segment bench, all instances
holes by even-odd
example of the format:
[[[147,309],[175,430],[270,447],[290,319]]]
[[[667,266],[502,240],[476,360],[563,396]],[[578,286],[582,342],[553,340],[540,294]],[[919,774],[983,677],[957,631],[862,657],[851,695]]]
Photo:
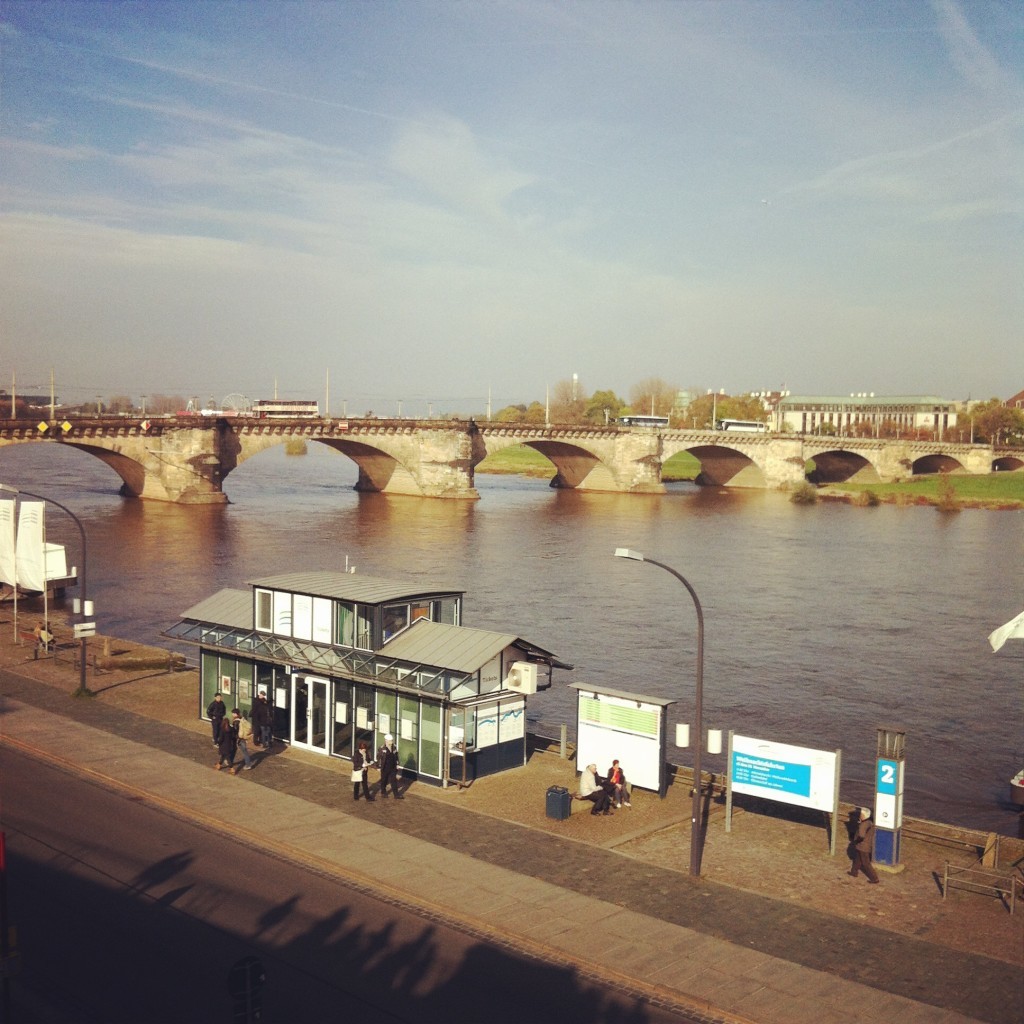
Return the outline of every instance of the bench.
[[[1016,894],[1019,887],[1024,890],[1024,881],[1013,871],[1000,871],[974,866],[955,866],[946,860],[943,877],[942,893],[944,901],[950,889],[957,889],[996,897],[1007,903],[1011,914],[1015,911]]]

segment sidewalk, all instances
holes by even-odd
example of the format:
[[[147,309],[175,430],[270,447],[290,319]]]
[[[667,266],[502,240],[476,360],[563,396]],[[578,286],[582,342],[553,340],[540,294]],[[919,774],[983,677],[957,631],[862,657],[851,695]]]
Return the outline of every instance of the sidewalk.
[[[1016,1024],[1023,1018],[1024,907],[1013,918],[992,898],[955,893],[943,902],[932,872],[950,851],[915,851],[905,871],[872,888],[848,877],[842,851],[829,858],[823,833],[806,824],[751,814],[738,816],[728,837],[719,814],[709,824],[702,880],[687,876],[689,829],[687,794],[637,794],[633,809],[600,820],[575,813],[567,823],[544,819],[544,794],[550,779],[571,783],[573,767],[552,754],[535,754],[528,767],[459,791],[412,785],[405,802],[353,803],[343,764],[277,745],[273,754],[260,754],[256,770],[233,777],[214,772],[208,725],[195,717],[196,676],[138,672],[89,676],[94,700],[71,700],[76,674],[71,666],[31,660],[31,649],[12,645],[9,635],[0,637],[1,741],[92,775],[213,827],[226,821],[231,831],[355,884],[454,920],[473,932],[590,974],[615,962],[627,989],[718,1019],[764,1022],[945,1022],[976,1020]],[[356,836],[373,850],[373,876],[346,865],[342,854]],[[258,806],[275,827],[265,840],[246,828]]]

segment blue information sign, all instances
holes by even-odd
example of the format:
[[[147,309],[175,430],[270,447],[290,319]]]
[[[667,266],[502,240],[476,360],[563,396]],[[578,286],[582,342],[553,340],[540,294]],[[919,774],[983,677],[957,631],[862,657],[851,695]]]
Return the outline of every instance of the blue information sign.
[[[745,784],[806,797],[810,795],[811,783],[811,766],[755,756],[733,751],[732,781],[737,784]]]
[[[895,796],[897,792],[898,772],[898,764],[895,760],[879,759],[877,763],[876,793]]]

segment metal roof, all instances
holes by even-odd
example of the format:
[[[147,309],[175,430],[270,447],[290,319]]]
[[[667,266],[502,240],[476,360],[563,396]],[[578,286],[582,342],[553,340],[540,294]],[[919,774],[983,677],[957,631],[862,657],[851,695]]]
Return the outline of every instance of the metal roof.
[[[455,588],[433,587],[423,587],[407,581],[400,582],[381,578],[334,571],[308,571],[283,574],[249,581],[251,586],[373,604],[378,604],[394,600],[447,595],[463,595],[464,591]]]
[[[785,407],[823,404],[853,406],[880,406],[887,407],[896,405],[905,406],[946,406],[955,404],[952,400],[931,396],[892,396],[871,394],[865,395],[856,394],[834,396],[794,395],[783,397],[778,404]]]
[[[379,652],[393,658],[468,673],[476,672],[509,646],[522,641],[515,635],[433,622],[425,619],[421,619],[388,642]]]
[[[593,684],[576,682],[578,683],[569,683],[569,687],[577,690],[584,694],[588,693],[593,694],[607,695],[623,699],[666,707],[677,702],[676,699],[662,698],[630,692]]]
[[[251,591],[226,588],[199,602],[182,613],[182,619],[211,623],[237,629],[251,630],[254,626],[253,615],[253,597]]]

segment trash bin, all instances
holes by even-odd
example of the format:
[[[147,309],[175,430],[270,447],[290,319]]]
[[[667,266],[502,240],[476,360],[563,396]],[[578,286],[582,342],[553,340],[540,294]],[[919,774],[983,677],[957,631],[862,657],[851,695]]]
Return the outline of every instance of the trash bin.
[[[546,817],[556,820],[565,820],[569,818],[571,813],[571,797],[567,787],[552,786],[547,789],[546,800]]]

